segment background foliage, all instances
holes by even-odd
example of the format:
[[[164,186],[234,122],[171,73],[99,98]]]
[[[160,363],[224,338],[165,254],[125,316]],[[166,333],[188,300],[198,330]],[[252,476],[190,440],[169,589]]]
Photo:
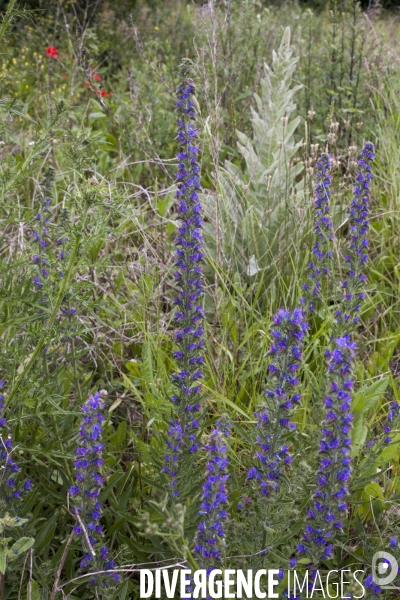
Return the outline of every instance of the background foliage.
[[[0,370],[20,467],[32,481],[32,491],[20,503],[24,537],[35,539],[33,549],[14,561],[5,581],[4,598],[50,599],[59,561],[69,543],[61,579],[69,598],[94,599],[90,586],[67,583],[79,574],[80,541],[68,541],[73,521],[69,507],[80,407],[90,391],[106,389],[105,456],[102,520],[107,542],[119,565],[185,558],[194,535],[200,491],[196,469],[188,473],[184,507],[166,504],[162,467],[168,421],[171,415],[173,326],[176,142],[174,99],[181,59],[193,59],[197,81],[207,249],[206,273],[207,361],[204,386],[207,410],[204,431],[223,413],[231,420],[230,555],[253,554],[269,538],[275,564],[290,557],[303,524],[314,476],[321,411],[319,392],[324,375],[323,352],[329,340],[329,322],[323,309],[313,319],[305,353],[302,407],[295,413],[300,435],[293,441],[301,468],[288,471],[288,486],[274,510],[261,513],[245,508],[251,527],[245,530],[236,505],[247,493],[246,470],[253,453],[251,437],[255,406],[263,396],[271,314],[280,306],[297,305],[312,245],[313,180],[317,153],[328,149],[334,158],[333,205],[338,272],[347,228],[345,209],[353,183],[356,153],[367,138],[376,144],[368,296],[362,315],[357,368],[358,387],[355,402],[356,475],[352,483],[352,509],[345,536],[332,564],[369,567],[374,547],[381,549],[386,532],[398,526],[400,459],[398,442],[372,455],[365,442],[379,438],[390,400],[399,400],[400,357],[399,264],[400,125],[398,20],[375,5],[366,13],[352,0],[311,7],[294,2],[268,3],[255,0],[188,3],[176,2],[51,1],[26,3],[26,11],[17,10],[2,41],[1,70],[0,181],[1,205]],[[49,273],[42,289],[34,286],[37,218],[45,198],[51,197],[48,228]],[[138,598],[137,578],[133,573],[117,592],[117,598]],[[289,523],[289,535],[275,537],[273,528]],[[46,47],[57,48],[58,56],[47,56]],[[285,177],[273,180],[278,164]],[[274,68],[283,76],[275,87]],[[252,151],[258,161],[255,179]],[[66,257],[60,259],[60,238]]]

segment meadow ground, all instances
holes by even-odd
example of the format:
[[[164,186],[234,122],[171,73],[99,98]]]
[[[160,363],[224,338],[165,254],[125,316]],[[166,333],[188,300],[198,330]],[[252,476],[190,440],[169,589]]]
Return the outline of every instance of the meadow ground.
[[[139,599],[138,566],[187,565],[191,568],[282,569],[280,594],[288,587],[288,571],[361,570],[367,598],[399,598],[399,589],[381,590],[371,578],[373,555],[387,549],[400,561],[400,432],[399,428],[400,332],[400,73],[399,14],[372,6],[365,12],[354,0],[333,1],[317,11],[292,1],[271,4],[257,0],[133,2],[52,0],[32,9],[12,0],[2,14],[0,68],[0,174],[2,237],[0,252],[0,373],[3,395],[0,399],[0,600]],[[353,581],[345,593],[358,598],[360,589]]]

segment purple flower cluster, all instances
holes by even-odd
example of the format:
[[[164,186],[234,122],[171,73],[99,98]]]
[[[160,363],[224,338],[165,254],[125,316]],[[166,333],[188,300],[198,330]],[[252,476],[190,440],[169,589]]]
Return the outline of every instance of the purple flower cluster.
[[[377,584],[375,582],[372,575],[368,575],[364,581],[364,585],[366,589],[371,590],[374,595],[375,596],[376,596],[380,595],[381,591],[381,587]]]
[[[343,527],[343,519],[347,511],[348,482],[351,474],[350,458],[351,444],[351,432],[353,416],[351,410],[353,381],[352,374],[356,351],[356,346],[348,334],[335,340],[334,349],[325,353],[328,359],[328,372],[330,384],[330,390],[324,400],[325,408],[325,416],[322,426],[322,434],[319,451],[320,457],[317,481],[317,490],[314,495],[313,506],[308,512],[309,521],[303,536],[305,542],[298,545],[299,554],[306,553],[312,556],[316,565],[320,559],[330,558],[333,550],[333,541],[335,533]]]
[[[105,405],[98,391],[94,395],[91,395],[82,408],[83,418],[79,429],[80,443],[76,450],[77,459],[74,464],[76,475],[76,484],[70,487],[69,493],[74,500],[75,506],[73,511],[77,520],[74,530],[77,535],[81,536],[86,553],[80,563],[80,568],[86,569],[91,565],[99,568],[99,561],[97,557],[97,553],[103,563],[100,568],[113,570],[115,566],[114,561],[108,559],[108,548],[102,544],[97,551],[100,542],[99,538],[103,534],[100,520],[102,512],[99,497],[104,481],[100,471],[103,464],[102,454],[104,447],[102,441],[102,427],[104,420],[103,410]],[[114,582],[119,582],[119,573],[112,573]],[[96,584],[95,579],[90,582]]]
[[[180,458],[186,457],[197,450],[196,437],[198,422],[195,415],[201,408],[203,367],[204,329],[202,323],[205,315],[201,303],[203,291],[203,280],[201,264],[203,260],[202,243],[202,212],[199,195],[200,189],[200,170],[197,160],[198,151],[195,107],[193,99],[196,90],[193,82],[190,78],[183,80],[178,89],[176,106],[178,114],[178,140],[181,148],[177,155],[179,166],[177,175],[178,187],[176,194],[178,203],[178,215],[180,222],[176,239],[176,271],[175,276],[178,288],[178,293],[175,299],[176,309],[175,318],[177,329],[175,333],[177,349],[173,354],[179,365],[179,371],[173,375],[173,381],[177,388],[177,393],[171,397],[179,412],[179,423],[173,419],[169,431],[168,453],[164,470],[169,477],[174,496],[179,495],[178,475]]]
[[[207,476],[202,487],[201,509],[199,513],[202,517],[198,527],[194,550],[205,566],[209,569],[213,568],[216,560],[221,559],[221,553],[225,547],[225,537],[224,522],[228,517],[226,506],[228,502],[228,496],[226,482],[229,477],[227,470],[228,465],[226,436],[230,435],[228,425],[217,422],[204,448],[207,452],[207,461],[206,466]]]
[[[321,281],[323,276],[327,276],[330,271],[329,266],[329,262],[332,257],[333,224],[330,214],[330,198],[331,194],[330,189],[332,179],[330,174],[330,170],[332,165],[332,157],[328,154],[324,154],[317,160],[317,173],[316,177],[317,183],[315,191],[315,207],[316,209],[315,230],[316,239],[312,250],[313,260],[308,263],[308,276],[312,283],[302,285],[306,297],[301,298],[303,303],[308,301],[308,307],[311,312],[315,311],[314,298],[319,298],[321,294]]]
[[[369,258],[367,253],[369,221],[370,183],[373,178],[371,164],[375,157],[375,148],[371,142],[367,142],[361,152],[361,157],[358,161],[359,168],[356,178],[356,183],[353,190],[353,197],[350,208],[349,220],[350,236],[350,243],[348,252],[345,257],[346,265],[346,276],[341,283],[344,291],[344,306],[343,310],[338,309],[335,314],[338,325],[345,329],[359,322],[358,312],[360,311],[361,303],[365,296],[364,286],[367,278],[363,270]]]
[[[259,447],[256,456],[259,464],[250,468],[247,478],[255,480],[261,485],[262,495],[268,496],[273,491],[277,491],[279,487],[279,480],[285,466],[293,461],[288,444],[282,442],[287,433],[295,429],[295,424],[289,418],[300,401],[302,395],[294,389],[299,383],[299,379],[296,373],[300,367],[303,343],[308,329],[308,324],[305,319],[304,311],[300,308],[295,308],[292,313],[281,308],[273,318],[271,333],[273,340],[270,350],[270,354],[273,358],[269,368],[270,373],[269,386],[266,392],[266,402],[261,409],[254,414],[257,419],[257,436],[256,441]]]
[[[400,420],[400,404],[396,401],[391,401],[390,406],[387,417],[387,423],[384,427],[384,432],[385,434],[384,443],[389,445],[392,441],[390,434],[393,428],[397,426]]]
[[[0,514],[3,514],[7,506],[11,506],[20,499],[25,490],[31,490],[31,482],[28,478],[23,484],[18,484],[19,470],[19,466],[13,458],[13,445],[11,435],[7,434],[7,423],[6,418],[3,414],[4,402],[4,396],[0,393]],[[0,380],[0,390],[3,386],[3,382]]]

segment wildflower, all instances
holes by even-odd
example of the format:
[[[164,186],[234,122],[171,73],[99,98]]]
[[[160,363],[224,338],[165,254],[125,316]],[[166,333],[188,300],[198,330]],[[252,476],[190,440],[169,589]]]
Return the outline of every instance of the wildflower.
[[[367,142],[361,152],[361,157],[358,161],[359,168],[354,187],[349,217],[350,243],[348,252],[345,257],[346,267],[345,277],[341,283],[344,297],[343,302],[344,306],[343,310],[338,309],[335,314],[337,323],[341,331],[347,331],[352,325],[359,322],[358,314],[365,296],[364,288],[366,277],[363,271],[368,259],[367,251],[368,247],[369,211],[370,189],[370,183],[373,177],[371,168],[371,164],[375,157],[375,148],[371,142]]]
[[[33,231],[34,243],[37,243],[37,249],[32,258],[33,263],[37,264],[38,270],[33,279],[34,284],[37,289],[48,288],[50,257],[48,251],[50,246],[49,241],[49,232],[50,210],[51,202],[50,193],[54,180],[54,172],[50,167],[46,172],[41,187],[43,191],[41,198],[39,210],[35,217],[35,227]],[[45,304],[49,303],[45,294],[40,300],[41,303]]]
[[[279,487],[279,481],[286,465],[290,464],[293,460],[288,444],[283,441],[287,434],[295,429],[295,425],[289,418],[300,401],[302,395],[294,390],[300,381],[295,375],[300,366],[303,342],[308,328],[303,309],[296,308],[292,313],[288,310],[280,309],[273,319],[271,330],[272,341],[270,352],[272,360],[269,366],[270,375],[265,404],[255,414],[257,421],[257,442],[259,449],[256,454],[257,466],[253,466],[248,473],[248,478],[257,481],[261,487],[261,495],[268,496],[273,491],[277,491]]]
[[[321,559],[331,558],[333,550],[333,542],[336,532],[342,529],[343,521],[348,509],[346,499],[349,493],[348,483],[351,475],[350,455],[351,449],[351,432],[353,416],[351,410],[352,399],[351,392],[353,385],[352,374],[356,351],[356,344],[351,341],[350,334],[335,339],[333,351],[327,352],[330,388],[324,402],[326,409],[322,429],[319,451],[320,459],[317,474],[317,490],[314,495],[312,508],[308,511],[309,523],[306,527],[303,537],[304,543],[299,544],[298,549],[299,554],[308,553],[313,559],[315,565]]]
[[[171,397],[179,416],[179,422],[173,420],[169,433],[169,439],[175,451],[172,455],[177,457],[172,464],[170,458],[166,462],[166,472],[170,478],[170,486],[174,487],[173,496],[179,495],[179,483],[182,473],[181,462],[190,457],[198,448],[196,441],[198,422],[196,415],[201,407],[203,367],[204,329],[202,325],[204,318],[204,311],[200,303],[203,292],[203,279],[201,265],[203,260],[202,243],[202,210],[199,197],[200,187],[200,170],[197,160],[198,148],[196,140],[198,134],[195,125],[196,116],[193,99],[195,88],[193,80],[186,77],[178,88],[176,105],[178,116],[178,138],[180,146],[177,156],[179,162],[177,175],[178,187],[176,194],[180,222],[176,239],[176,271],[175,275],[178,291],[175,300],[176,307],[175,320],[177,327],[175,332],[176,350],[173,355],[179,366],[179,371],[173,375],[173,381],[178,391]],[[171,456],[171,447],[167,456]]]
[[[392,439],[389,434],[390,434],[393,428],[397,429],[397,426],[400,421],[400,404],[396,401],[392,401],[390,404],[390,408],[388,412],[387,419],[387,423],[384,427],[384,435],[385,433],[384,442],[386,444],[390,444],[392,441]]]
[[[364,582],[364,586],[368,589],[372,590],[372,592],[376,595],[380,595],[381,589],[381,587],[375,583],[372,575],[368,575]]]
[[[101,76],[99,74],[95,73],[95,75],[94,73],[92,77],[95,81],[100,82],[102,80]]]
[[[207,475],[202,487],[201,508],[199,512],[201,520],[198,526],[194,549],[195,554],[199,557],[201,563],[208,569],[215,567],[215,563],[221,559],[221,553],[225,547],[225,534],[224,523],[228,517],[226,509],[228,502],[228,496],[226,483],[229,477],[227,471],[228,463],[226,438],[229,434],[229,427],[218,421],[204,448],[207,452],[206,471]]]
[[[59,53],[58,49],[52,46],[48,46],[47,48],[46,46],[46,53],[47,57],[57,58],[55,57],[57,57]]]
[[[107,92],[105,90],[101,90],[101,97],[107,97]]]
[[[312,259],[308,265],[308,277],[311,283],[303,285],[303,289],[306,293],[305,298],[301,298],[303,303],[308,299],[308,307],[310,311],[314,311],[314,300],[321,297],[321,284],[324,277],[328,276],[330,272],[329,263],[332,256],[333,225],[330,213],[330,194],[331,178],[330,171],[332,164],[332,157],[328,154],[324,154],[318,158],[317,167],[317,183],[315,192],[316,198],[315,202],[316,212],[315,226],[314,230],[316,238],[312,252]]]
[[[77,522],[74,528],[75,534],[81,537],[83,547],[86,553],[80,562],[80,568],[87,570],[90,566],[95,570],[113,570],[115,565],[113,560],[106,560],[109,551],[104,545],[98,549],[103,532],[100,520],[102,513],[101,504],[99,499],[101,490],[104,484],[104,480],[101,474],[103,463],[102,453],[104,448],[102,441],[102,428],[105,419],[103,413],[105,405],[99,392],[90,396],[82,408],[83,416],[79,429],[80,442],[76,450],[77,458],[74,463],[75,471],[75,484],[70,487],[69,492],[75,506],[73,512],[76,516]],[[119,577],[117,573],[112,573],[113,580],[118,581]],[[108,586],[107,582],[103,582],[104,587]],[[99,563],[98,555],[103,562]]]
[[[31,489],[31,482],[28,478],[24,483],[19,482],[19,475],[20,469],[13,457],[14,450],[11,435],[7,434],[7,422],[6,418],[3,414],[4,402],[4,396],[0,392],[0,514],[4,514],[6,506],[13,506],[16,501],[20,500],[24,492]],[[0,391],[4,384],[0,380]]]

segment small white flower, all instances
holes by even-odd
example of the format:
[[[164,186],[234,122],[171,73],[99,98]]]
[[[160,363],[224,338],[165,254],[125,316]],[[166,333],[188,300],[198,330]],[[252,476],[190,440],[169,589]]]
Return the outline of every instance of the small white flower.
[[[31,141],[31,143],[30,141],[28,145],[31,146],[35,145],[35,141]]]

